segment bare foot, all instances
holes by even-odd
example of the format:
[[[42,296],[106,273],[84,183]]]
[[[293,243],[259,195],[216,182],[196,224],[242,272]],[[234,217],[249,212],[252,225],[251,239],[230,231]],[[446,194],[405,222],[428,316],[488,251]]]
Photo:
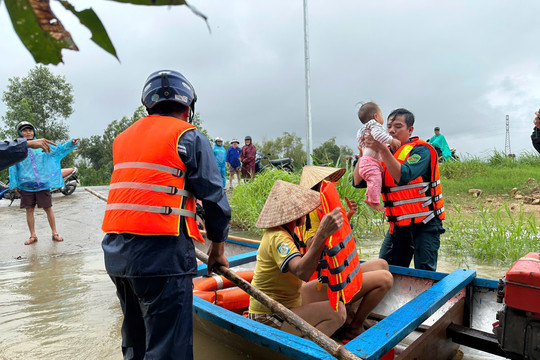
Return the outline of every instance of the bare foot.
[[[347,328],[347,329],[344,334],[345,339],[351,340],[362,334],[366,329],[365,330],[364,326],[359,327],[361,328]]]
[[[29,245],[34,243],[38,241],[38,239],[36,235],[31,235],[28,240],[23,244],[28,245]]]
[[[52,235],[52,240],[58,242],[62,242],[64,239],[57,233],[53,234]]]
[[[366,201],[364,202],[373,209],[379,212],[383,212],[384,211],[384,207],[378,203],[373,203]]]
[[[378,321],[370,319],[366,319],[363,324],[363,326],[366,330],[370,328],[378,323]]]

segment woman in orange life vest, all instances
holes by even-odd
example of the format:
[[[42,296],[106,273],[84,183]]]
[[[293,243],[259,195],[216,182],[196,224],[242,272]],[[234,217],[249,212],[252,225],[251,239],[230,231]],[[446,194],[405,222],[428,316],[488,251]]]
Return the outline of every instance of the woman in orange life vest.
[[[347,318],[344,336],[351,339],[365,331],[366,319],[369,314],[384,297],[393,284],[393,278],[389,270],[388,263],[382,258],[361,263],[361,268],[363,275],[362,288],[356,298],[347,305]],[[300,182],[300,186],[318,191],[323,180],[336,182],[345,174],[345,169],[339,168],[312,166],[304,166]],[[297,228],[297,233],[304,243],[308,250],[313,242],[313,236],[317,231],[322,211],[318,208],[306,216],[305,224]],[[316,281],[307,283],[302,289],[302,298],[309,302],[317,301],[326,296],[326,285]],[[346,216],[350,219],[356,212],[357,205],[354,201],[346,199],[349,209]]]
[[[343,325],[346,319],[346,310],[344,304],[339,302],[337,312],[332,308],[327,298],[319,301],[308,302],[301,295],[301,290],[315,270],[327,238],[340,229],[343,224],[343,217],[338,207],[322,218],[317,234],[313,237],[312,246],[302,257],[296,244],[298,240],[294,233],[295,227],[302,224],[305,220],[305,215],[312,211],[320,205],[320,195],[316,192],[293,184],[278,180],[274,185],[257,220],[256,227],[266,229],[257,253],[257,260],[252,285],[283,305],[325,334],[330,336]],[[255,299],[250,297],[249,318],[293,334],[301,335],[296,329]]]

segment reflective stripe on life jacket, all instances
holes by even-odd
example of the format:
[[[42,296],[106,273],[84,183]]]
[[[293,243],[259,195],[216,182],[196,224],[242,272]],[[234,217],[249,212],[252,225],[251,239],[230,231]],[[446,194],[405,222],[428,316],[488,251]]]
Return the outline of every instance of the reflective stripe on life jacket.
[[[173,117],[155,115],[151,115],[139,120],[115,138],[113,146],[113,158],[114,168],[102,230],[107,233],[129,233],[143,235],[180,235],[180,220],[184,219],[187,236],[199,241],[204,242],[195,221],[196,203],[191,193],[185,190],[185,177],[186,167],[178,154],[177,148],[180,137],[187,131],[196,129],[194,125]]]
[[[402,164],[406,162],[415,146],[426,146],[430,152],[430,166],[429,179],[423,179],[421,176],[411,181],[406,185],[398,186],[397,185],[383,163],[383,184],[382,193],[387,219],[391,225],[390,231],[393,232],[393,226],[406,226],[417,223],[426,223],[437,217],[441,220],[445,218],[444,203],[439,174],[438,157],[434,148],[426,142],[417,138],[412,138],[411,141],[403,145],[394,153],[394,157]]]
[[[362,273],[356,245],[345,210],[340,200],[334,184],[325,180],[321,183],[321,202],[323,214],[329,213],[338,206],[343,216],[343,226],[335,233],[327,239],[323,258],[320,262],[320,280],[328,284],[328,296],[332,307],[337,311],[340,299],[347,304],[361,288],[362,284]]]

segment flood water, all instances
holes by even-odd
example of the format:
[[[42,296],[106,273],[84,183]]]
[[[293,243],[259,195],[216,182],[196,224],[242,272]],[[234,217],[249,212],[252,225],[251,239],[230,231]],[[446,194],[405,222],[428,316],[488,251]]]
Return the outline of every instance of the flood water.
[[[102,237],[99,227],[105,204],[84,191],[78,191],[69,197],[52,197],[59,230],[66,239],[64,243],[54,243],[47,238],[49,230],[44,214],[36,217],[39,241],[35,246],[24,246],[27,230],[23,212],[19,210],[17,202],[9,209],[5,200],[0,201],[0,220],[3,235],[0,249],[0,360],[28,359],[91,359],[122,360],[120,345],[121,338],[120,331],[122,317],[114,286],[105,272],[100,244]],[[219,343],[195,333],[195,353],[197,359],[209,359],[218,354],[221,359],[242,359],[243,357]],[[380,240],[361,240],[363,258],[376,258]],[[499,278],[506,271],[495,266],[483,266],[478,268],[478,277]],[[439,260],[439,271],[449,272],[456,268],[448,258]],[[236,236],[252,237],[240,232],[233,232]],[[476,268],[476,264],[470,264],[470,268]]]

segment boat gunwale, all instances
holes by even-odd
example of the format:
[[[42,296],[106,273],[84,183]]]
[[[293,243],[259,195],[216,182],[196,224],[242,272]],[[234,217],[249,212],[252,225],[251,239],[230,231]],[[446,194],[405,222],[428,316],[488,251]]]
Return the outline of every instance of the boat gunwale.
[[[410,277],[427,279],[437,281],[434,285],[391,314],[385,319],[346,345],[349,350],[365,359],[376,359],[384,354],[398,343],[451,298],[464,288],[468,286],[486,288],[492,290],[497,288],[497,280],[476,278],[476,270],[458,269],[449,274],[394,266],[389,266],[391,273]],[[290,357],[295,358],[301,355],[306,359],[334,359],[326,351],[313,342],[251,320],[201,299],[194,298],[194,313],[220,326],[253,342]],[[410,321],[405,328],[396,329],[392,324],[393,318],[401,318],[423,302],[421,314],[412,319],[412,315],[408,316]],[[228,257],[230,267],[239,266],[256,260],[256,251],[246,253]],[[204,263],[198,266],[198,276],[206,274],[207,268]],[[377,341],[377,345],[370,345],[367,339],[379,339],[386,338],[384,342]],[[256,244],[248,244],[227,240],[231,242],[250,247],[257,247]],[[388,329],[393,331],[395,336],[388,336]]]

